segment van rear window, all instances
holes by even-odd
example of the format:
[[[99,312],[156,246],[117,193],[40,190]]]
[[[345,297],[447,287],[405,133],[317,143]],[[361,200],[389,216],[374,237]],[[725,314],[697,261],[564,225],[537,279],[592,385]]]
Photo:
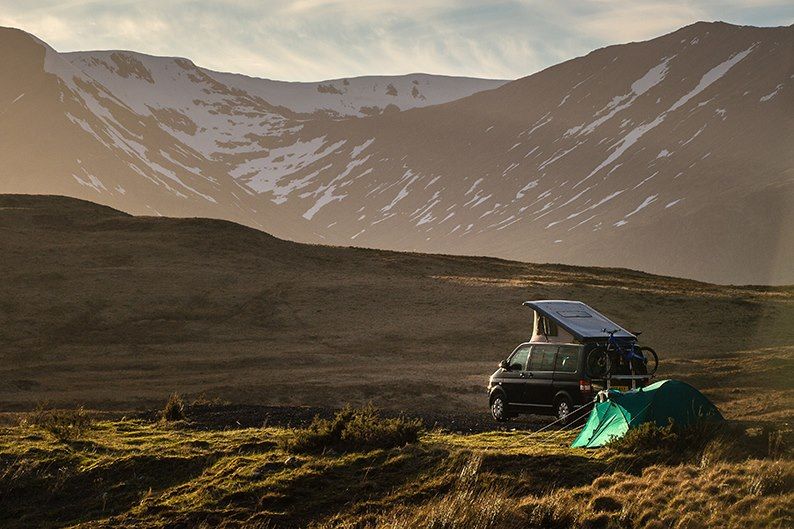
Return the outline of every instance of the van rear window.
[[[581,346],[575,346],[562,345],[559,348],[556,358],[555,367],[556,372],[575,373],[577,370],[580,352],[582,348]]]

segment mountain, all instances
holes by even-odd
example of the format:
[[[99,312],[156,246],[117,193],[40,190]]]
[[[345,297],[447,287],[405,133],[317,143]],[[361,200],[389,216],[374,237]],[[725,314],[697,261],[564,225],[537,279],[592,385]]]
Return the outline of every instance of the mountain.
[[[224,218],[299,241],[461,254],[491,255],[523,260],[627,267],[724,283],[793,283],[794,257],[794,129],[794,26],[775,28],[738,27],[722,23],[698,23],[650,41],[611,46],[509,83],[429,77],[378,78],[293,85],[207,71],[184,59],[166,59],[125,52],[60,53],[17,29],[0,31],[0,69],[11,74],[0,79],[1,192],[63,194],[100,202],[132,213]]]
[[[161,58],[126,52],[93,52],[60,54],[41,41],[19,30],[1,29],[0,67],[17,75],[0,78],[2,113],[0,157],[4,162],[0,190],[8,192],[51,192],[97,200],[132,212],[227,218],[261,228],[268,228],[290,238],[306,239],[313,229],[307,222],[287,218],[274,205],[280,198],[261,194],[264,187],[309,165],[308,154],[317,159],[332,152],[321,138],[302,139],[301,131],[309,122],[333,129],[337,120],[349,113],[374,114],[442,102],[505,83],[500,81],[432,76],[419,74],[399,77],[372,77],[314,83],[283,83],[203,70],[186,59]],[[259,166],[264,174],[254,182],[245,176],[249,165]],[[290,160],[298,150],[301,160]]]
[[[794,288],[726,287],[623,270],[519,263],[490,258],[433,255],[301,244],[278,239],[258,230],[220,220],[136,217],[96,204],[66,197],[0,195],[0,322],[0,410],[18,409],[46,402],[56,406],[79,404],[109,408],[156,404],[173,391],[226,398],[238,403],[332,405],[367,401],[402,410],[484,412],[484,383],[499,361],[531,334],[530,313],[520,304],[527,299],[581,299],[631,329],[643,329],[642,341],[660,352],[660,377],[672,376],[694,383],[720,403],[739,402],[730,413],[781,413],[780,404],[790,393],[789,366],[794,338]]]

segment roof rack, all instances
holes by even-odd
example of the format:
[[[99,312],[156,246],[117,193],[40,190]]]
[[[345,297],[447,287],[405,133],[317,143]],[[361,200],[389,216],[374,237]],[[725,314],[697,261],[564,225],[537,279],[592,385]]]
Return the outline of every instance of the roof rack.
[[[649,380],[655,377],[652,375],[623,375],[617,374],[615,375],[607,375],[606,377],[597,379],[598,380],[604,380],[606,383],[606,390],[611,389],[611,382],[614,378],[614,380],[631,380],[631,389],[638,389],[637,381],[642,380]]]

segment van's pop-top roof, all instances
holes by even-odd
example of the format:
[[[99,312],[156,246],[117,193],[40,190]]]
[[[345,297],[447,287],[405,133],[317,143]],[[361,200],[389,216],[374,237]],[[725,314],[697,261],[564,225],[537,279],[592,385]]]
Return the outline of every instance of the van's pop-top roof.
[[[604,339],[607,335],[602,329],[617,330],[614,337],[636,339],[636,336],[631,333],[582,302],[563,300],[538,300],[536,301],[526,301],[522,304],[527,306],[544,316],[550,319],[567,331],[577,340],[583,340],[597,338]]]

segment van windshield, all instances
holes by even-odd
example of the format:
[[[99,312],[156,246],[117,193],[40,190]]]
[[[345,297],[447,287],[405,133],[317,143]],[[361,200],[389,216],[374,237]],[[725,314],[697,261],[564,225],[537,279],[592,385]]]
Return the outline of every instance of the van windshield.
[[[529,345],[525,345],[520,347],[515,351],[510,360],[510,369],[515,370],[522,371],[526,369],[527,361],[531,347]]]

